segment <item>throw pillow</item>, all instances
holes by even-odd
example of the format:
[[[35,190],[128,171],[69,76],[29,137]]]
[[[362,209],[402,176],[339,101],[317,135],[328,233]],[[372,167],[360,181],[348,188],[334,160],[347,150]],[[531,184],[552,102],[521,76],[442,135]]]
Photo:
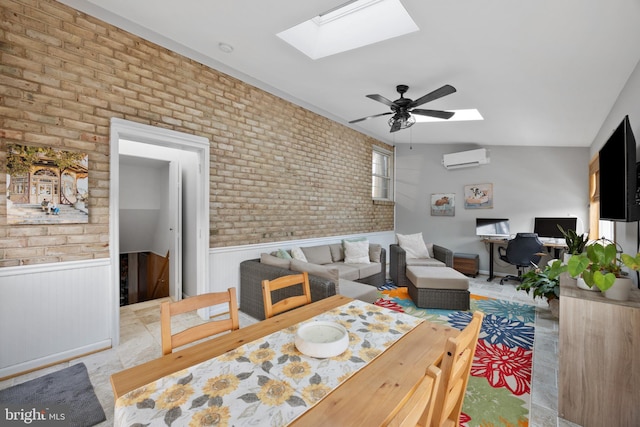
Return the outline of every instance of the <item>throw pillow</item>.
[[[285,259],[291,260],[292,258],[291,256],[286,250],[282,249],[278,249],[277,254],[276,256],[280,258]]]
[[[331,244],[329,245],[333,262],[339,262],[344,260],[344,249],[342,244],[341,243],[337,243],[335,244]]]
[[[382,249],[380,244],[370,244],[369,247],[369,253],[370,261],[373,263],[379,263],[380,261],[381,255],[381,251]]]
[[[337,267],[332,267],[313,264],[298,260],[294,259],[291,262],[291,270],[298,272],[306,272],[310,275],[312,275],[331,280],[337,287],[339,282],[339,271]]]
[[[341,247],[342,245],[342,250],[343,258],[346,256],[344,252],[345,252],[346,248],[345,247],[345,242],[360,242],[367,241],[369,240],[365,237],[352,237],[354,238],[343,239],[342,242]]]
[[[343,243],[345,251],[345,264],[370,264],[369,248],[369,244],[368,240],[352,241],[344,240]]]
[[[264,264],[275,266],[287,269],[291,268],[290,267],[290,259],[283,259],[266,253],[262,253],[261,256],[260,262]]]
[[[291,254],[293,259],[299,260],[302,261],[307,262],[307,260],[304,254],[300,248],[299,247],[295,247],[291,249]]]
[[[428,245],[427,243],[427,247],[429,255],[430,258],[434,258],[433,243],[429,243]]]
[[[317,246],[307,247],[302,247],[301,249],[305,256],[307,262],[320,265],[328,264],[332,263],[332,258],[330,249],[328,245],[321,245]]]
[[[405,250],[407,258],[430,258],[428,250],[422,236],[422,233],[414,233],[416,234],[406,235],[397,234],[397,237],[400,247]]]

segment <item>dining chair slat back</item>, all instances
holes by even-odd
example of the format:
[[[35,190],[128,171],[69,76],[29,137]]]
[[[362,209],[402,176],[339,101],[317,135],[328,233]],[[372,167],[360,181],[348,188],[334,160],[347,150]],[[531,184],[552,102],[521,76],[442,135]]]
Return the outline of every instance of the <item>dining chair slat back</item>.
[[[238,307],[235,288],[230,288],[226,291],[202,294],[184,299],[176,302],[166,301],[161,304],[161,329],[162,351],[163,355],[170,354],[175,348],[227,331],[237,330],[239,327],[239,320]],[[176,333],[172,335],[171,318],[177,315],[198,310],[199,309],[214,306],[227,303],[228,307],[229,318],[211,321],[191,327]]]
[[[424,376],[417,385],[415,389],[409,394],[399,410],[391,419],[387,425],[389,427],[429,427],[431,422],[434,409],[434,402],[435,394],[440,383],[441,371],[437,366],[431,364],[428,368]]]
[[[307,271],[300,274],[289,275],[270,280],[263,280],[262,283],[263,298],[265,314],[265,318],[269,318],[286,311],[311,303],[311,295],[308,275]],[[288,297],[280,300],[274,303],[272,301],[272,292],[294,286],[302,286],[302,294]]]
[[[476,310],[471,321],[458,336],[449,338],[446,343],[442,361],[440,366],[442,377],[436,396],[431,427],[458,427],[459,419],[471,369],[484,314]]]

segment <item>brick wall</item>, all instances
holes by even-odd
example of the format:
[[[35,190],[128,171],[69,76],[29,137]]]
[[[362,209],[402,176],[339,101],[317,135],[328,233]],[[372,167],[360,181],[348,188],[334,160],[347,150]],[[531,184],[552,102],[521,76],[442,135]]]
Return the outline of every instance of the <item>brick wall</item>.
[[[89,154],[89,224],[8,226],[0,220],[0,266],[7,266],[109,257],[109,119],[115,117],[206,137],[211,141],[210,200],[210,247],[216,247],[389,230],[393,229],[393,204],[371,202],[371,145],[389,146],[224,74],[51,0],[2,0],[0,31],[0,159],[6,172],[6,144],[39,145],[82,151]],[[0,194],[0,214],[6,219],[6,194]],[[6,173],[0,173],[0,187],[6,188]]]

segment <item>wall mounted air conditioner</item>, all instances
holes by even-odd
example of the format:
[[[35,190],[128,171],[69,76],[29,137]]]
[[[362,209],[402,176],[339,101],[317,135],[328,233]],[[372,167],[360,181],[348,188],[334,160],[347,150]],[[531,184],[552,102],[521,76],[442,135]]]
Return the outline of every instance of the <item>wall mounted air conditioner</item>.
[[[454,169],[477,166],[489,163],[490,161],[488,149],[481,148],[483,149],[478,149],[461,152],[446,154],[443,155],[442,162],[443,166],[447,169]]]

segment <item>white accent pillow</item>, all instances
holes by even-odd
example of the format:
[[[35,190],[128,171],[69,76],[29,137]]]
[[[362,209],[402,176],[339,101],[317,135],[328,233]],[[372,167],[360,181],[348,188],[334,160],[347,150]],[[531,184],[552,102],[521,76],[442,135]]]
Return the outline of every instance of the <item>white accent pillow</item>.
[[[370,264],[369,249],[369,244],[368,240],[352,241],[344,240],[343,242],[345,254],[344,264]]]
[[[292,258],[298,260],[302,261],[307,262],[307,260],[305,256],[300,247],[295,247],[291,249],[291,254]]]
[[[428,250],[422,236],[422,233],[415,233],[417,234],[405,235],[397,234],[397,237],[400,247],[405,250],[406,254],[406,258],[430,258]]]

